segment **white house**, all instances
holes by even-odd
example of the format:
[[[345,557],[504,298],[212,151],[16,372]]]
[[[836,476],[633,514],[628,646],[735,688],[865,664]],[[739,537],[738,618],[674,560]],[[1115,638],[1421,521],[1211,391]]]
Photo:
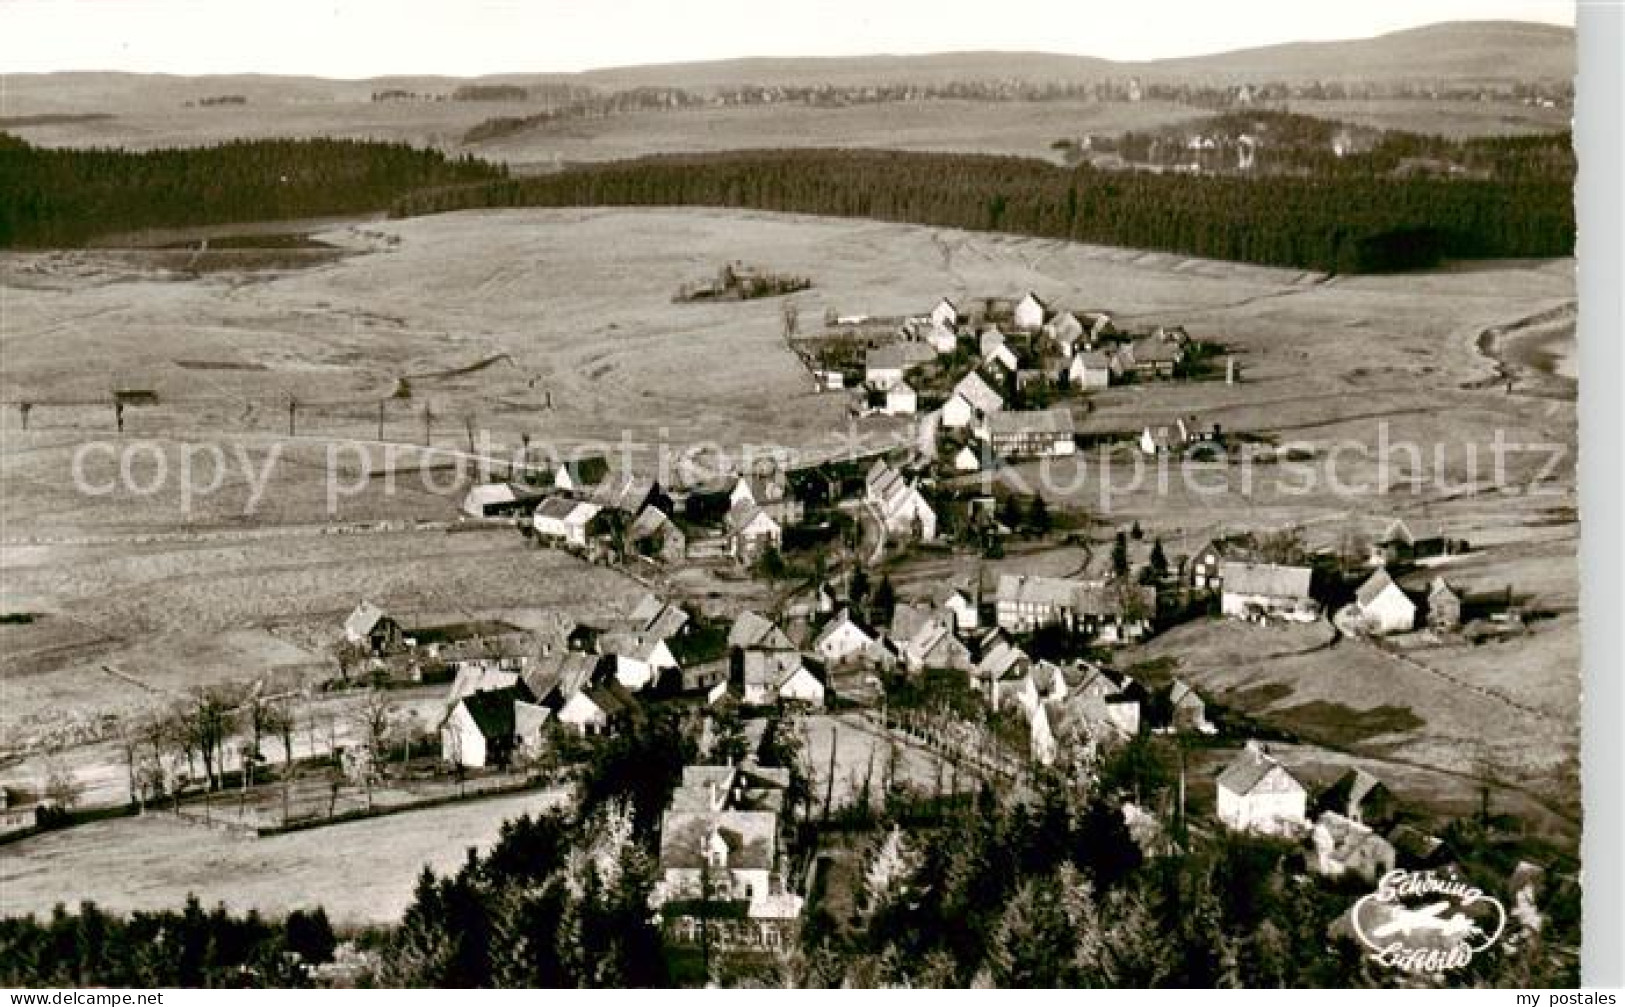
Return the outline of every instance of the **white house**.
[[[953,393],[941,411],[941,423],[944,428],[957,429],[969,427],[984,422],[986,418],[1002,410],[1004,405],[1002,396],[990,386],[980,374],[973,371],[965,376],[955,387]]]
[[[558,722],[583,735],[597,735],[610,733],[626,719],[634,701],[619,683],[612,680],[602,684],[580,689],[563,702],[556,715]]]
[[[1359,622],[1366,631],[1375,635],[1410,632],[1415,627],[1417,608],[1415,604],[1384,569],[1377,569],[1357,590],[1354,604]]]
[[[950,616],[953,630],[962,634],[973,631],[979,627],[979,614],[976,602],[969,592],[961,588],[945,585],[938,590],[935,600],[941,609]]]
[[[583,548],[587,545],[589,524],[600,512],[598,505],[561,496],[547,498],[538,507],[533,518],[533,525],[538,536],[547,540],[558,541]]]
[[[1097,389],[1109,387],[1112,373],[1111,359],[1106,353],[1099,351],[1085,351],[1074,355],[1068,368],[1068,383],[1075,389]]]
[[[996,454],[1007,457],[1055,457],[1072,455],[1076,451],[1075,426],[1071,411],[1065,407],[1055,407],[1050,409],[1021,411],[1002,411],[990,417],[985,429],[990,446]]]
[[[957,334],[953,327],[940,324],[933,323],[923,337],[925,341],[939,355],[951,353],[957,348],[958,344]]]
[[[884,412],[889,415],[912,415],[917,411],[918,397],[914,389],[905,381],[899,381],[888,389],[886,393]]]
[[[814,640],[813,649],[830,667],[862,661],[873,660],[885,651],[877,638],[853,619],[849,610],[843,610],[827,624]]]
[[[782,526],[763,508],[747,500],[741,500],[730,509],[727,520],[729,530],[732,537],[736,556],[749,561],[771,548],[777,548],[782,540]]]
[[[981,460],[975,448],[970,445],[965,445],[954,455],[952,464],[955,471],[969,473],[980,471],[981,467]]]
[[[937,526],[937,514],[915,484],[910,482],[897,470],[888,465],[884,460],[877,460],[865,476],[865,500],[876,509],[889,534],[905,537],[916,537],[923,541],[934,540]]]
[[[472,768],[480,768],[506,764],[513,749],[514,733],[514,704],[518,696],[517,689],[510,688],[472,693],[456,699],[440,727],[442,759],[449,764]]]
[[[616,680],[629,691],[638,692],[657,684],[664,674],[681,670],[664,637],[650,632],[610,632],[600,637],[598,647],[601,654],[608,655],[613,660]]]
[[[1005,337],[996,327],[990,327],[980,335],[979,346],[980,357],[985,365],[997,365],[1007,373],[1014,374],[1020,369],[1019,359],[1007,344]]]
[[[958,325],[960,318],[958,309],[949,298],[943,297],[931,311],[929,316],[934,325],[945,328],[951,331]]]
[[[1046,305],[1033,292],[1029,290],[1017,304],[1014,310],[1014,323],[1017,328],[1029,331],[1036,331],[1043,325],[1046,312]]]
[[[1062,311],[1044,327],[1045,333],[1063,355],[1071,355],[1077,342],[1084,334],[1084,326],[1070,311]]]
[[[902,381],[908,371],[934,359],[936,354],[932,348],[924,344],[913,342],[899,342],[870,351],[865,358],[865,382],[873,388],[883,391]]]
[[[1217,784],[1217,814],[1223,824],[1234,831],[1260,833],[1270,835],[1293,835],[1306,828],[1307,792],[1304,786],[1257,741],[1249,741],[1237,758],[1220,774]]]

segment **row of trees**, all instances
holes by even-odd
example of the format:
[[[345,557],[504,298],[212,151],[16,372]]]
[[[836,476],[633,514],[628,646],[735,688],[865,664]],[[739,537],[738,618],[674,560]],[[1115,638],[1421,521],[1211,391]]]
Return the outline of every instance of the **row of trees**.
[[[0,133],[0,248],[79,247],[97,236],[142,229],[308,217],[383,210],[402,195],[423,188],[504,178],[507,169],[468,157],[455,159],[404,144],[331,139],[238,141],[211,147],[133,152],[99,149],[84,150],[37,148],[8,134]]]
[[[393,213],[407,215],[483,207],[612,205],[699,205],[870,218],[1172,251],[1219,259],[1345,272],[1404,268],[1440,259],[1557,256],[1572,254],[1575,234],[1572,185],[1564,181],[1457,181],[1376,177],[1213,177],[1063,168],[1038,160],[968,154],[835,150],[768,150],[654,157],[578,168],[551,175],[418,192],[395,203]]]
[[[38,920],[31,916],[0,918],[0,985],[24,988],[93,986],[147,988],[250,986],[284,987],[309,985],[307,967],[332,961],[336,940],[324,910],[295,911],[276,924],[252,912],[239,918],[218,907],[207,913],[193,896],[181,910],[111,914],[88,902],[72,913],[59,906],[48,919]]]

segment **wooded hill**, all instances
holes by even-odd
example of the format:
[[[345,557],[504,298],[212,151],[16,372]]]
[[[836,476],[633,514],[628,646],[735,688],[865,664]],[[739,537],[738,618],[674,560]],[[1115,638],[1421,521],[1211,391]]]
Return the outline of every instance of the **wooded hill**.
[[[1380,271],[1426,265],[1445,258],[1553,257],[1572,254],[1575,237],[1572,184],[1566,181],[1446,180],[1349,175],[1252,178],[1099,171],[1087,167],[1063,168],[1037,160],[979,155],[847,150],[770,150],[662,156],[576,168],[556,174],[415,193],[395,203],[392,213],[402,216],[482,207],[705,206],[866,218],[1159,250],[1208,258],[1340,272]]]

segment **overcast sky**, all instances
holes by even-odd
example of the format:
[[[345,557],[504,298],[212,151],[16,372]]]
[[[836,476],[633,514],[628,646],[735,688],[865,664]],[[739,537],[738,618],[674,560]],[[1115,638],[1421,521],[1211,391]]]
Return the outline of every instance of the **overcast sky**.
[[[0,0],[0,71],[118,70],[185,74],[255,72],[354,78],[390,74],[474,75],[509,72],[538,72],[748,56],[838,55],[987,49],[1052,51],[1130,60],[1190,55],[1296,40],[1364,37],[1436,21],[1506,19],[1573,25],[1573,0],[1112,0],[945,0],[802,0],[784,5],[770,0],[214,0]]]

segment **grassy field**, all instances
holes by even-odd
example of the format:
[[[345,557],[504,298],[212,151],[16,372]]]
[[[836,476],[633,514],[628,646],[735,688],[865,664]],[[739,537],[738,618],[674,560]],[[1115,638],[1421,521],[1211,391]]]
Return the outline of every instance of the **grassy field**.
[[[195,894],[206,907],[220,902],[236,912],[255,910],[275,918],[295,909],[323,906],[337,924],[395,923],[408,904],[417,876],[425,865],[443,873],[457,869],[471,848],[486,848],[496,840],[502,821],[556,806],[562,794],[547,792],[478,800],[422,811],[265,838],[252,838],[189,822],[164,813],[92,824],[0,847],[0,915],[49,912],[59,902],[71,907],[86,899],[114,911],[176,908],[188,894]]]
[[[955,782],[961,792],[975,788],[976,780],[967,769],[957,773],[943,760],[923,747],[899,741],[894,745],[874,723],[855,714],[810,716],[805,722],[806,758],[812,773],[812,790],[815,803],[820,810],[827,795],[835,810],[859,804],[865,780],[869,781],[870,804],[878,810],[883,807],[887,776],[926,795],[934,795],[940,785],[942,794],[952,793]],[[834,769],[831,777],[831,752],[834,747]]]

